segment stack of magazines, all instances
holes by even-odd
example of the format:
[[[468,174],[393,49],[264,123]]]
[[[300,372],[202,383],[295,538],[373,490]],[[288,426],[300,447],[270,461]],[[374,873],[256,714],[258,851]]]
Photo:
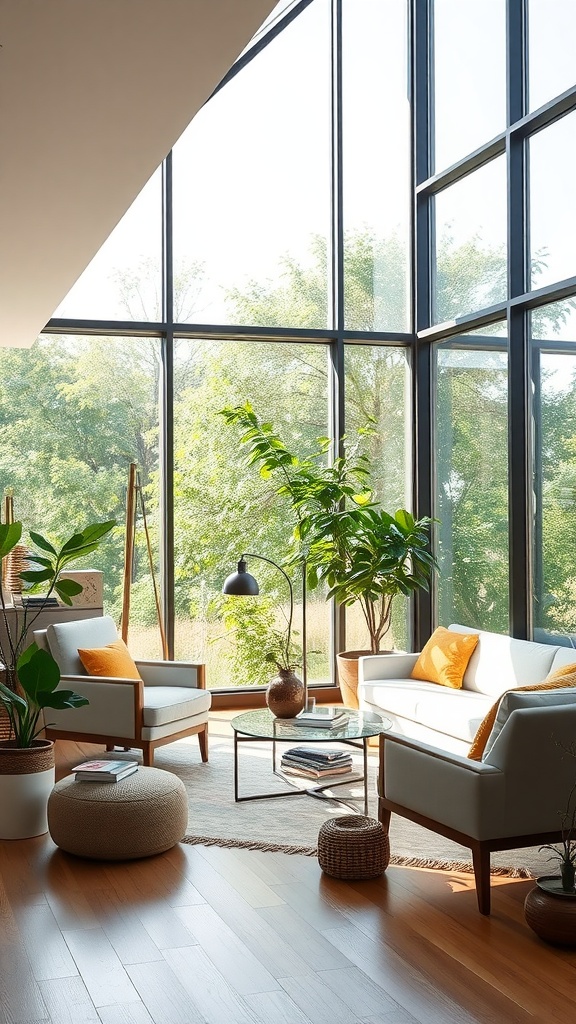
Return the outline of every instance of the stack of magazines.
[[[344,725],[348,720],[348,715],[346,709],[335,706],[318,706],[311,710],[302,710],[295,718],[290,720],[290,724],[315,728],[334,728]]]
[[[352,771],[352,756],[345,751],[320,749],[316,747],[298,746],[287,750],[281,757],[281,767],[284,773],[300,775],[317,779],[334,775],[346,774]]]
[[[92,760],[78,765],[73,769],[76,781],[99,782],[103,783],[107,782],[111,783],[115,783],[125,778],[134,773],[138,770],[138,762],[134,761],[118,760]]]

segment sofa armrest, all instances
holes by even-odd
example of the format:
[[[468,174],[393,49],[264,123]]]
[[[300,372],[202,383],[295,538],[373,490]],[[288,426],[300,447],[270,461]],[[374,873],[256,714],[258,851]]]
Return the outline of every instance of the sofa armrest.
[[[427,756],[458,767],[464,770],[480,775],[493,774],[495,766],[481,761],[472,760],[465,756],[445,750],[420,740],[414,739],[392,732],[387,731],[380,734],[380,743],[382,750],[382,757],[386,756],[388,745],[393,744],[404,747],[423,754]],[[501,772],[500,768],[496,767],[496,771]]]
[[[482,839],[505,834],[506,810],[506,791],[505,776],[502,771],[482,762],[476,762],[429,745],[388,734],[381,734],[382,752],[379,783],[380,796],[388,801],[467,835]]]
[[[358,658],[358,677],[359,685],[363,682],[409,678],[419,656],[419,653],[397,653],[392,652],[385,654],[371,655]]]
[[[180,661],[136,660],[136,664],[145,685],[200,688],[206,689],[205,665],[201,663],[192,663]]]

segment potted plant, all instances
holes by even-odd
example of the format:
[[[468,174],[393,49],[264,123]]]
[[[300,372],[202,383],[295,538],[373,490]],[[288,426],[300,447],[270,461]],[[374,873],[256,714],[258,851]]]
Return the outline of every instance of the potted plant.
[[[9,725],[9,737],[0,741],[0,839],[27,838],[47,831],[46,809],[48,797],[54,783],[54,742],[38,738],[44,727],[42,715],[45,708],[61,709],[79,707],[88,703],[87,699],[69,690],[59,690],[60,673],[57,663],[48,651],[40,649],[34,642],[25,646],[28,633],[54,591],[67,606],[72,604],[71,598],[82,592],[82,586],[75,581],[60,578],[62,571],[73,561],[94,551],[103,535],[111,529],[114,521],[92,524],[72,537],[58,550],[40,534],[30,532],[31,540],[41,553],[33,553],[27,557],[40,568],[22,571],[19,576],[35,590],[41,584],[47,592],[30,613],[26,605],[16,619],[16,629],[8,623],[4,594],[0,591],[0,602],[4,628],[0,641],[0,654],[4,667],[4,682],[0,683],[0,704],[5,710]],[[4,558],[21,539],[22,523],[0,524],[0,559]]]
[[[566,810],[561,816],[562,841],[559,847],[551,844],[547,844],[539,848],[539,852],[546,849],[553,855],[548,859],[558,861],[560,872],[559,880],[561,892],[567,895],[576,895],[575,881],[576,871],[576,783],[569,794]],[[576,748],[573,744],[569,752],[576,757]]]
[[[307,584],[310,590],[325,582],[328,587],[327,597],[348,606],[358,602],[363,613],[370,645],[367,651],[343,652],[339,655],[339,674],[345,702],[357,707],[357,658],[364,653],[379,653],[391,624],[393,599],[399,594],[408,596],[420,589],[427,589],[436,561],[429,548],[430,518],[416,519],[404,508],[391,515],[373,501],[371,461],[343,439],[344,454],[329,464],[331,441],[319,437],[315,453],[303,459],[288,448],[270,424],[261,421],[249,403],[221,411],[227,423],[242,428],[241,442],[247,446],[249,465],[259,465],[261,475],[266,478],[274,474],[280,481],[276,491],[290,500],[296,519],[293,533],[294,561],[305,560]]]

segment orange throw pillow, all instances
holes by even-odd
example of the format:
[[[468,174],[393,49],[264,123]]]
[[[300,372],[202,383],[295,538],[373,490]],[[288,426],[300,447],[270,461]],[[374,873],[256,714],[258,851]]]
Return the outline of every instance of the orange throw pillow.
[[[438,627],[433,633],[420,654],[411,674],[412,678],[436,683],[453,688],[461,688],[464,674],[471,656],[477,645],[479,638],[478,634],[462,633],[449,630],[444,627]]]
[[[83,665],[89,675],[94,676],[136,679],[142,678],[123,640],[118,640],[101,648],[89,649],[79,649],[78,654]]]
[[[535,684],[514,688],[504,692],[521,691],[534,691],[560,689],[576,686],[576,663],[560,668],[547,677],[545,681]],[[484,753],[488,739],[492,731],[497,715],[500,703],[505,694],[503,693],[492,706],[479,726],[467,756],[471,759],[480,761]]]

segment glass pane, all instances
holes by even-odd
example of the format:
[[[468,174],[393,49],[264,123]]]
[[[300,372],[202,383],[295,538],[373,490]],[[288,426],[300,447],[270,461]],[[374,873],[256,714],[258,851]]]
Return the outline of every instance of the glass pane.
[[[451,348],[436,348],[437,391],[436,396],[436,516],[439,521],[436,528],[439,564],[438,581],[438,623],[446,626],[455,621],[502,633],[508,633],[508,444],[507,440],[508,394],[507,352],[485,352],[478,348],[457,348],[457,339]],[[479,346],[483,337],[501,337],[502,325],[477,332]]]
[[[534,568],[533,605],[535,639],[564,637],[564,643],[576,643],[576,571],[574,561],[576,537],[576,464],[574,460],[574,438],[576,434],[576,322],[568,318],[565,302],[543,307],[531,314],[531,335],[535,345],[541,340],[556,339],[560,322],[563,341],[573,343],[563,352],[541,352],[536,358],[534,398]]]
[[[159,518],[158,446],[158,387],[161,347],[156,339],[115,338],[42,335],[30,350],[0,349],[0,413],[3,441],[0,451],[0,493],[13,488],[15,517],[23,520],[25,533],[31,528],[53,540],[63,541],[90,522],[116,519],[114,532],[104,538],[98,550],[74,566],[103,570],[105,611],[119,622],[122,605],[122,580],[125,527],[125,493],[130,462],[135,462],[139,468],[152,544],[153,562],[157,574]],[[131,592],[129,645],[134,656],[161,656],[160,636],[156,620],[154,593],[140,511],[137,522],[134,574]]]
[[[534,110],[574,85],[576,81],[574,62],[574,40],[576,33],[576,6],[572,0],[528,0],[529,56],[529,109]]]
[[[394,0],[385,4],[377,0],[366,0],[361,4],[348,3],[343,6],[343,85],[345,268],[345,327],[352,330],[409,331],[409,275],[411,150],[411,133],[408,82],[407,6],[405,0]]]
[[[359,441],[359,451],[369,456],[373,467],[374,498],[392,515],[400,508],[411,508],[411,469],[410,434],[411,414],[409,357],[406,349],[359,345],[347,345],[345,351],[346,424],[348,437]],[[409,605],[405,598],[397,598],[394,603],[391,629],[383,640],[382,649],[406,649],[409,643],[408,626]],[[369,645],[365,622],[360,607],[346,608],[346,649],[366,649]],[[359,436],[357,432],[371,423],[373,429],[366,437]]]
[[[226,424],[219,412],[226,406],[235,406],[250,401],[259,417],[269,422],[289,446],[302,456],[313,451],[315,438],[328,434],[327,352],[324,346],[265,343],[182,341],[177,342],[175,390],[176,653],[179,658],[199,658],[206,663],[209,688],[265,685],[273,674],[273,666],[264,662],[264,653],[270,645],[270,630],[285,630],[288,601],[287,585],[279,570],[248,557],[249,570],[260,583],[259,599],[221,596],[222,585],[244,552],[253,552],[281,564],[288,555],[296,520],[289,501],[278,496],[279,477],[261,478],[258,466],[247,467],[245,447],[240,443],[243,430]],[[307,604],[308,681],[329,681],[330,611],[322,593],[309,593]],[[296,642],[301,643],[302,604],[300,576],[297,569],[289,571],[294,586]]]
[[[153,322],[161,320],[161,263],[162,229],[161,169],[152,177],[52,316],[59,318],[100,319]]]
[[[435,162],[432,170],[439,171],[462,158],[503,131],[506,126],[506,0],[433,0],[434,96]]]
[[[174,148],[174,237],[176,282],[175,319],[180,322],[281,325],[323,328],[327,325],[327,286],[326,255],[329,219],[330,183],[330,127],[329,6],[325,1],[313,3],[200,111]]]
[[[576,194],[574,188],[574,168],[576,164],[576,113],[572,113],[529,139],[530,205],[531,286],[536,289],[576,274],[576,263],[571,226],[576,222]]]
[[[506,298],[507,280],[506,164],[504,157],[499,157],[438,194],[433,201],[435,217],[435,259],[433,289],[433,323],[440,323],[496,303]]]

